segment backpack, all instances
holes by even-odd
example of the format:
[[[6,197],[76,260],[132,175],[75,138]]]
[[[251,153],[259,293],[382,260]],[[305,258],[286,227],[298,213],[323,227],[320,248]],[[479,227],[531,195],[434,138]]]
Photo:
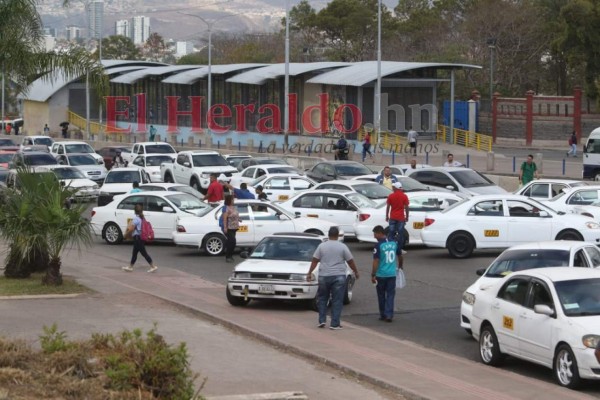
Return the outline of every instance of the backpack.
[[[222,231],[224,228],[224,215],[228,207],[224,206],[221,214],[219,218],[219,226],[221,229]]]
[[[142,241],[147,242],[153,241],[154,239],[154,233],[153,228],[150,222],[143,218],[141,222],[141,233],[140,237]]]

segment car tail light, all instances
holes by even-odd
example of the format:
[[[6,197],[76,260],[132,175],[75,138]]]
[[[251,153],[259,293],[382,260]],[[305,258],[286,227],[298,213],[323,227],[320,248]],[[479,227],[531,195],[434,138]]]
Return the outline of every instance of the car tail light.
[[[94,216],[96,213],[93,209],[91,212],[91,217],[95,217]]]
[[[435,221],[434,219],[430,218],[425,218],[424,222],[424,226],[428,226],[432,225]]]
[[[177,225],[177,232],[182,233],[186,233],[186,231],[185,227],[181,225]]]
[[[358,216],[359,221],[365,221],[370,218],[370,214],[362,213]]]

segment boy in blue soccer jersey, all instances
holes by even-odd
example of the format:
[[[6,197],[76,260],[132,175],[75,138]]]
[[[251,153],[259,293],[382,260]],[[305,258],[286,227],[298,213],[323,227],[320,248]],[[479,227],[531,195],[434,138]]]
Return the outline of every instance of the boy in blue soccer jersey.
[[[373,229],[374,236],[378,241],[373,250],[372,279],[372,283],[376,284],[380,316],[379,320],[388,322],[392,322],[394,314],[394,302],[396,287],[396,277],[397,269],[402,268],[402,257],[401,252],[396,241],[388,239],[383,227],[379,225]]]

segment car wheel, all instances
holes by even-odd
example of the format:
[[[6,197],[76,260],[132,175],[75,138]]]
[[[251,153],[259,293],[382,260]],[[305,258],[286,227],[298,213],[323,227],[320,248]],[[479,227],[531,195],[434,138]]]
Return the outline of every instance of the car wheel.
[[[106,224],[103,230],[103,236],[106,242],[111,245],[118,244],[123,241],[123,236],[121,231],[117,224],[111,222],[111,223]]]
[[[226,289],[226,296],[229,303],[233,306],[237,307],[246,306],[250,301],[250,299],[239,296],[235,296],[230,293],[228,286]]]
[[[465,232],[456,232],[449,237],[447,244],[447,248],[449,252],[452,257],[461,259],[470,257],[473,252],[475,245],[474,241],[471,235]]]
[[[485,325],[482,330],[480,336],[479,342],[480,354],[481,361],[486,365],[495,366],[499,365],[502,360],[503,356],[500,350],[498,340],[493,328],[491,325]]]
[[[219,234],[211,234],[207,236],[204,242],[203,249],[204,247],[205,252],[212,256],[216,256],[220,255],[224,252],[225,248],[225,237]]]
[[[568,345],[564,344],[559,346],[556,353],[554,361],[554,367],[553,369],[555,377],[559,385],[572,389],[576,388],[580,385],[581,381],[578,370],[577,361],[571,349]]]
[[[166,173],[168,174],[165,174],[164,182],[167,183],[174,183],[174,181],[170,173]]]
[[[310,229],[304,232],[306,233],[315,234],[317,235],[324,236],[324,234],[323,232],[316,229]]]
[[[566,230],[561,232],[557,235],[556,240],[567,240],[582,241],[584,240],[580,233],[576,231],[572,230]]]
[[[346,284],[346,288],[343,303],[345,305],[347,305],[351,303],[353,295],[353,288],[355,281],[350,275],[347,279]]]

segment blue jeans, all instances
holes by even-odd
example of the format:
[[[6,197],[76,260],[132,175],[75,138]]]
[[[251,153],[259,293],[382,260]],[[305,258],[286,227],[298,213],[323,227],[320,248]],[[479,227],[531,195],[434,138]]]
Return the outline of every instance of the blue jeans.
[[[376,289],[377,293],[380,317],[387,319],[392,319],[394,315],[394,303],[396,287],[396,277],[385,277],[387,278],[378,277],[376,278],[377,282]]]
[[[389,225],[388,240],[396,240],[398,244],[398,249],[402,249],[404,242],[403,231],[405,226],[405,222],[397,220],[389,219]]]
[[[346,277],[343,275],[337,275],[335,276],[319,276],[319,285],[317,294],[318,298],[319,324],[326,322],[327,310],[327,304],[331,296],[331,319],[330,326],[335,327],[340,325],[340,321],[346,286]]]
[[[572,144],[570,150],[567,154],[567,155],[571,155],[576,156],[577,150],[577,144]]]

